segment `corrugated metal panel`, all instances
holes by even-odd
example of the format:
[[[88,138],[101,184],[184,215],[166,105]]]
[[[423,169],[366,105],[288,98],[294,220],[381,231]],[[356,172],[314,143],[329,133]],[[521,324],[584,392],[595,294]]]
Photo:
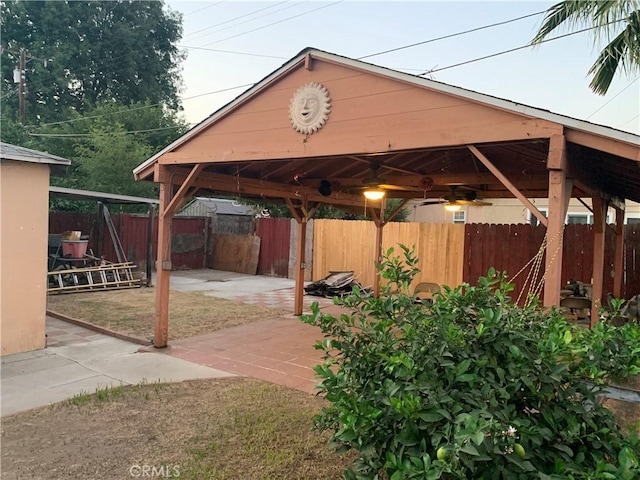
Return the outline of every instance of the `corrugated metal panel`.
[[[282,277],[287,278],[288,274],[290,231],[290,219],[259,218],[257,222],[256,231],[256,235],[261,236],[261,243],[259,260],[258,265],[258,275],[264,275]]]
[[[202,216],[223,215],[231,215],[254,216],[253,208],[247,205],[241,204],[229,199],[220,199],[200,197],[196,197],[175,216]]]

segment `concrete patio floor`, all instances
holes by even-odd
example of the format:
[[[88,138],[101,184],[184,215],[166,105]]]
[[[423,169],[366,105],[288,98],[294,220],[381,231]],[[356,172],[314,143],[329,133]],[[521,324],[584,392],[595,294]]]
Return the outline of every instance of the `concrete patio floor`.
[[[238,375],[256,378],[311,393],[315,392],[316,381],[313,366],[322,362],[322,353],[313,348],[315,341],[323,338],[321,330],[305,324],[296,316],[290,314],[282,317],[267,319],[192,338],[171,341],[167,349],[157,350],[167,355]],[[278,308],[292,312],[294,305],[294,280],[281,278],[248,275],[210,270],[174,271],[171,277],[171,289],[181,291],[205,291],[209,295],[249,304]],[[304,295],[304,312],[310,312],[311,303],[318,302],[325,313],[339,314],[342,310],[333,304],[332,299]],[[153,347],[144,347],[144,351],[153,350]]]
[[[235,327],[209,334],[175,341],[163,352],[170,356],[238,375],[248,376],[311,393],[316,392],[317,382],[313,366],[322,363],[322,352],[314,349],[315,341],[324,339],[321,332],[318,328],[303,323],[296,317],[291,316],[280,318],[274,318]],[[339,313],[339,307],[332,306],[323,308],[326,313]],[[143,347],[147,350],[154,347]]]

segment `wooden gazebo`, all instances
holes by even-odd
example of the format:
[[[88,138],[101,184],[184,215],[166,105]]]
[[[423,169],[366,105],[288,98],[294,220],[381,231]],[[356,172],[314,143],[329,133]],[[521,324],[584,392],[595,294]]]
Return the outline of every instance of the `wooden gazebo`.
[[[449,195],[453,186],[478,198],[517,197],[547,228],[547,245],[544,305],[558,305],[561,286],[562,234],[569,198],[591,198],[595,226],[592,323],[596,322],[603,281],[606,208],[613,207],[617,213],[614,295],[619,296],[623,280],[622,231],[625,200],[640,201],[640,136],[620,131],[318,50],[308,48],[134,170],[135,179],[158,182],[160,191],[157,273],[155,347],[167,346],[171,217],[190,197],[207,192],[274,202],[286,202],[298,224],[295,314],[302,312],[306,225],[320,203],[361,209],[366,206],[377,226],[377,260],[380,256],[384,219],[384,200],[366,200],[362,191],[377,188],[385,192],[385,198],[437,198]],[[547,218],[530,202],[530,198],[549,198]]]

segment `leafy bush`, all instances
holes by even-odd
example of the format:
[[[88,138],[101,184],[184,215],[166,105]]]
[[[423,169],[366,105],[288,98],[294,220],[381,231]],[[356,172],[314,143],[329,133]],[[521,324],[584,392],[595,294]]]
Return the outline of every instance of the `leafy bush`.
[[[596,397],[606,376],[605,360],[612,350],[607,332],[596,357],[591,357],[587,347],[588,334],[577,334],[556,309],[546,313],[537,305],[522,309],[510,303],[508,293],[513,287],[493,271],[476,286],[463,284],[455,288],[444,287],[430,305],[418,304],[408,292],[418,264],[413,251],[403,246],[404,256],[402,262],[390,249],[380,267],[387,284],[380,298],[364,297],[357,290],[339,302],[352,312],[335,317],[322,313],[316,304],[303,321],[321,328],[326,338],[315,345],[325,353],[325,364],[314,367],[322,380],[321,387],[330,404],[315,420],[318,429],[334,431],[332,445],[340,453],[354,448],[360,454],[352,467],[344,472],[345,479],[495,479],[546,479],[639,478],[638,441],[625,438],[616,426],[610,412],[599,405]],[[583,378],[587,371],[595,381],[585,382]]]

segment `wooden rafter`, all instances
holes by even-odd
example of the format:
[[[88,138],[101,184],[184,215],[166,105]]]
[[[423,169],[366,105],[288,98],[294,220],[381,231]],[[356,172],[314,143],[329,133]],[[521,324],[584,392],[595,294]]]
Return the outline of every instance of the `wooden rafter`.
[[[541,224],[547,226],[547,218],[539,211],[537,207],[530,202],[527,197],[522,194],[509,179],[505,176],[491,163],[487,157],[483,154],[473,145],[468,145],[467,148],[482,162],[485,167],[491,171],[512,194],[516,197],[534,214]]]

